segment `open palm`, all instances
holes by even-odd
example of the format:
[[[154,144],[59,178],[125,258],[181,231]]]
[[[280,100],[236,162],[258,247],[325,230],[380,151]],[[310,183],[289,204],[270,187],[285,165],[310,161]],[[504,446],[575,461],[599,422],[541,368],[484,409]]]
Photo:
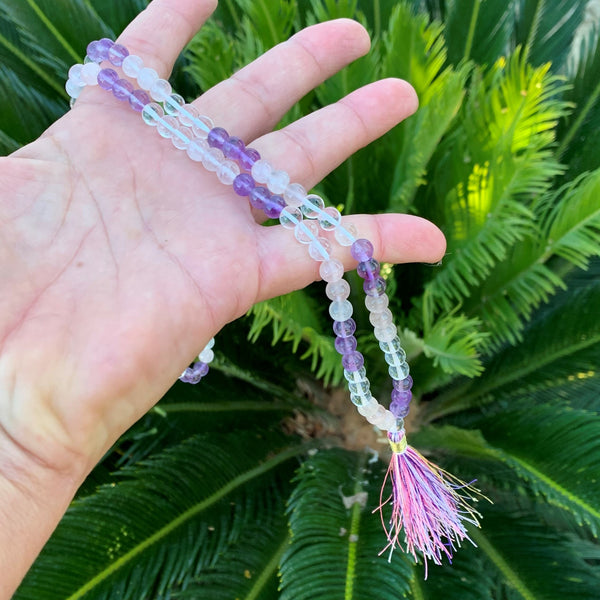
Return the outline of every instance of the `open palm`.
[[[257,301],[303,287],[317,278],[317,266],[289,232],[279,227],[264,227],[245,201],[147,127],[138,116],[101,89],[84,90],[74,109],[35,142],[0,162],[0,271],[7,293],[0,302],[0,378],[7,393],[0,396],[3,430],[22,448],[56,468],[66,467],[76,457],[88,471],[117,437],[154,404],[211,336]],[[321,24],[303,31],[195,101],[197,108],[259,150],[262,155],[309,189],[350,154],[387,131],[417,107],[413,90],[402,81],[379,81],[280,131],[269,133],[288,108],[314,86],[369,49],[366,33],[357,23],[344,20]],[[156,0],[122,35],[119,40],[165,77],[180,50],[211,11],[213,2]],[[444,249],[443,237],[433,225],[414,216],[349,217],[363,235],[373,240],[378,259],[395,262],[439,260]]]

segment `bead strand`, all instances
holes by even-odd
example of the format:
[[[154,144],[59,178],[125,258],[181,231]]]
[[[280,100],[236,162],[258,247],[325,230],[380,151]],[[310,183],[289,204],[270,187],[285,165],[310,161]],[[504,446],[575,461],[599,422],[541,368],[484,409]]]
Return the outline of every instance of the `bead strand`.
[[[209,364],[214,360],[214,352],[212,349],[215,342],[214,338],[212,338],[198,356],[198,361],[193,363],[192,366],[185,369],[179,378],[182,382],[196,384],[209,372]]]

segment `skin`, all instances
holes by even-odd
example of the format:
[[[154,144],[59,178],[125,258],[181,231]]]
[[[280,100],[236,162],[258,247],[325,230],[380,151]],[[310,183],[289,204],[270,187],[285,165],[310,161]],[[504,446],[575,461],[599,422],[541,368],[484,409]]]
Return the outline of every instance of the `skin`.
[[[304,287],[318,278],[318,266],[288,232],[279,227],[265,228],[246,202],[144,125],[139,116],[99,88],[84,90],[75,107],[37,140],[0,161],[0,276],[5,292],[0,298],[0,568],[0,598],[9,598],[57,524],[84,478],[121,434],[156,403],[205,343],[229,322],[244,314],[254,303]],[[305,29],[194,101],[199,111],[238,136],[309,189],[356,150],[373,141],[415,111],[418,99],[409,84],[394,78],[375,82],[277,132],[270,132],[285,112],[304,94],[369,49],[368,33],[355,21],[336,20]],[[178,54],[215,8],[214,0],[155,0],[125,30],[118,40],[166,78]],[[374,245],[377,259],[389,262],[437,262],[446,250],[443,236],[434,225],[418,217],[390,214],[346,216]],[[341,258],[349,269],[354,263],[346,250]]]

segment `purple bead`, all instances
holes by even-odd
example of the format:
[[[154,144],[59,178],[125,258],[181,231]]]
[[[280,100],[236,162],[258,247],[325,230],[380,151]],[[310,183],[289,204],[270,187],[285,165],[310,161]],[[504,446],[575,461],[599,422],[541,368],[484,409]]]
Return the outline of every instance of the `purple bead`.
[[[223,154],[228,158],[237,161],[244,150],[245,146],[244,142],[238,137],[234,136],[231,136],[223,143],[222,148]]]
[[[358,351],[354,351],[349,353],[342,356],[342,364],[344,368],[348,371],[353,372],[358,371],[364,364],[364,358],[362,354]]]
[[[109,68],[99,70],[97,80],[100,87],[105,90],[111,91],[115,82],[119,79],[119,77],[116,71]]]
[[[98,41],[94,41],[88,44],[86,52],[89,58],[94,62],[99,63],[108,58],[108,53],[110,49],[114,44],[114,42],[107,38],[103,38]]]
[[[384,279],[380,276],[370,280],[368,279],[364,281],[363,288],[366,294],[370,296],[380,296],[384,294],[386,289],[386,283]]]
[[[198,376],[203,377],[208,373],[209,369],[209,365],[206,363],[199,361],[192,366],[192,369],[195,376]]]
[[[270,191],[266,187],[262,186],[257,186],[252,189],[249,193],[249,199],[252,206],[253,207],[260,210],[265,210],[266,206],[270,199],[271,195]],[[247,180],[248,174],[244,174],[243,182]],[[236,183],[234,179],[234,188],[235,190]],[[248,195],[243,193],[239,195]],[[236,177],[236,181],[237,180],[240,176]]]
[[[356,338],[352,335],[345,337],[337,336],[335,342],[335,347],[338,353],[343,355],[348,354],[356,350],[357,346],[357,342]]]
[[[285,201],[282,196],[276,195],[272,195],[266,204],[264,211],[267,217],[272,218],[279,218],[283,209],[286,205]]]
[[[399,390],[409,390],[411,389],[413,385],[413,380],[412,378],[409,374],[405,379],[399,380],[392,380],[394,389]]]
[[[402,403],[400,404],[408,405],[412,398],[412,392],[409,390],[403,390],[393,389],[391,393],[391,397],[392,401]]]
[[[333,329],[336,336],[343,337],[347,337],[353,335],[356,330],[356,325],[355,321],[351,318],[347,320],[343,321],[333,321]]]
[[[229,135],[226,130],[220,127],[215,127],[208,132],[207,140],[210,147],[215,147],[221,150],[225,142],[229,139]]]
[[[366,261],[360,262],[357,266],[357,274],[363,279],[367,279],[371,280],[378,276],[380,272],[380,264],[375,259],[371,258]]]
[[[233,188],[236,193],[241,196],[248,196],[254,188],[255,184],[252,176],[246,173],[241,173],[234,178],[233,184]]]
[[[369,240],[365,239],[359,239],[352,243],[351,250],[351,254],[353,258],[359,262],[363,262],[369,260],[373,255],[373,246]]]
[[[128,49],[124,46],[120,44],[114,43],[108,51],[108,60],[115,66],[120,67],[123,61],[129,54]]]
[[[255,162],[260,159],[260,155],[258,151],[252,148],[246,148],[242,153],[241,151],[238,161],[241,168],[247,171],[250,171]]]
[[[132,84],[127,80],[119,79],[114,82],[112,89],[113,95],[119,100],[123,101],[128,100],[132,93],[134,88]]]
[[[132,108],[137,112],[141,112],[146,104],[150,103],[151,100],[149,96],[144,90],[140,89],[135,89],[129,97],[129,102]]]
[[[410,410],[408,405],[403,405],[394,401],[390,403],[389,410],[393,413],[395,417],[399,418],[403,418],[407,416]]]

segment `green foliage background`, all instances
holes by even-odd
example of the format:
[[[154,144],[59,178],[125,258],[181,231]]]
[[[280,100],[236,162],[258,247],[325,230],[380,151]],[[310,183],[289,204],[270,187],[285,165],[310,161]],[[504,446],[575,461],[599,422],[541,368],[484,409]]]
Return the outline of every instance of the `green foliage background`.
[[[597,599],[600,586],[600,552],[597,541],[600,518],[600,135],[600,59],[597,3],[580,0],[222,0],[219,9],[182,55],[172,76],[176,87],[191,99],[305,25],[339,16],[361,20],[374,36],[371,52],[304,98],[285,118],[282,125],[380,77],[404,77],[414,85],[422,102],[416,115],[344,163],[318,187],[322,195],[347,212],[405,211],[431,218],[448,236],[448,252],[441,266],[409,265],[385,270],[416,384],[411,443],[462,478],[473,479],[494,504],[482,504],[483,527],[470,533],[478,547],[461,548],[451,566],[433,567],[425,582],[423,568],[398,551],[390,563],[378,554],[385,541],[375,514],[384,464],[359,444],[349,444],[343,416],[325,410],[342,379],[318,285],[259,305],[219,335],[219,355],[211,374],[197,389],[176,383],[158,406],[124,436],[89,478],[16,595],[17,600],[126,598],[301,599],[404,597],[416,599]],[[31,140],[69,108],[62,85],[69,65],[83,58],[87,41],[105,35],[114,37],[145,4],[145,0],[0,0],[0,150],[6,154]],[[375,346],[366,342],[368,320],[354,298],[375,395],[386,396],[385,365]]]

